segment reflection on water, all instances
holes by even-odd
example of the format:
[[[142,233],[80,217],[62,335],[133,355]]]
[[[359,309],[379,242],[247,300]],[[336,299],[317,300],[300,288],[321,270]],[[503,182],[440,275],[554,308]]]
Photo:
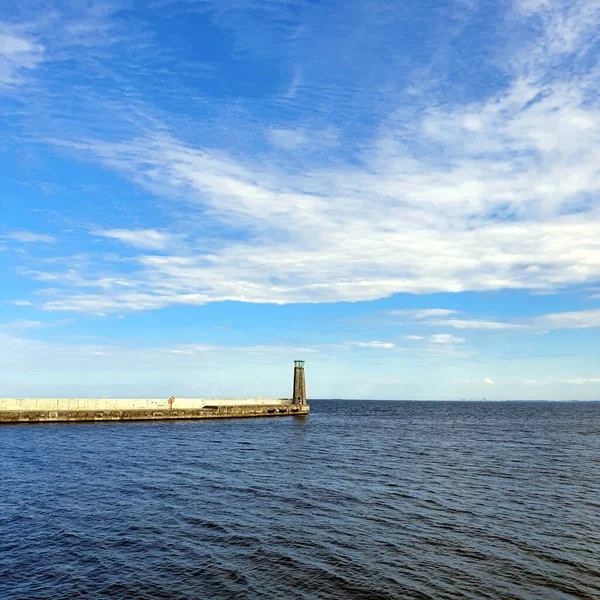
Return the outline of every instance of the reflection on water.
[[[459,598],[534,599],[600,598],[600,499],[600,403],[414,403],[313,401],[310,417],[222,421],[73,424],[1,427],[0,432],[0,598],[7,599],[99,597],[122,598],[250,598],[455,599]]]

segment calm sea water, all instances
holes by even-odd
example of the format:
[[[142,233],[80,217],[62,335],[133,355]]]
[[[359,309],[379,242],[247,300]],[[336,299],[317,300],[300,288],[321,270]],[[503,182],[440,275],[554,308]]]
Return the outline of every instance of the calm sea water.
[[[71,424],[0,427],[0,599],[93,597],[120,598],[281,599],[550,599],[600,598],[600,403],[442,403],[313,401],[310,417],[220,421]]]

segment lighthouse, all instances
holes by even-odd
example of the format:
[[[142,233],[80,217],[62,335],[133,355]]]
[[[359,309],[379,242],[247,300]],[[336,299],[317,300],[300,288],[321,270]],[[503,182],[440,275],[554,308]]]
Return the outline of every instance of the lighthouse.
[[[301,360],[294,360],[294,378],[292,402],[299,405],[306,405],[306,391],[305,382],[304,365],[305,361]]]

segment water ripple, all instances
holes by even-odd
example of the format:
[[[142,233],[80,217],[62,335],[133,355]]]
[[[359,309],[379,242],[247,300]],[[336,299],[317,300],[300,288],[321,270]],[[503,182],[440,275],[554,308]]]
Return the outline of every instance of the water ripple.
[[[120,599],[354,599],[358,600],[427,599],[559,600],[600,598],[600,503],[597,498],[600,475],[600,403],[411,403],[314,401],[311,417],[294,419],[8,426],[0,428],[0,599],[9,600],[102,597]]]

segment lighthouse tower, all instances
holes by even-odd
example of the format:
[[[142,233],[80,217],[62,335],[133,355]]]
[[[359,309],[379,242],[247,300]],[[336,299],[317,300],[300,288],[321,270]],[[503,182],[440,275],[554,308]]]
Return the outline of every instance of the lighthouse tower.
[[[294,383],[292,400],[293,404],[306,405],[306,389],[305,387],[304,360],[294,360]]]

